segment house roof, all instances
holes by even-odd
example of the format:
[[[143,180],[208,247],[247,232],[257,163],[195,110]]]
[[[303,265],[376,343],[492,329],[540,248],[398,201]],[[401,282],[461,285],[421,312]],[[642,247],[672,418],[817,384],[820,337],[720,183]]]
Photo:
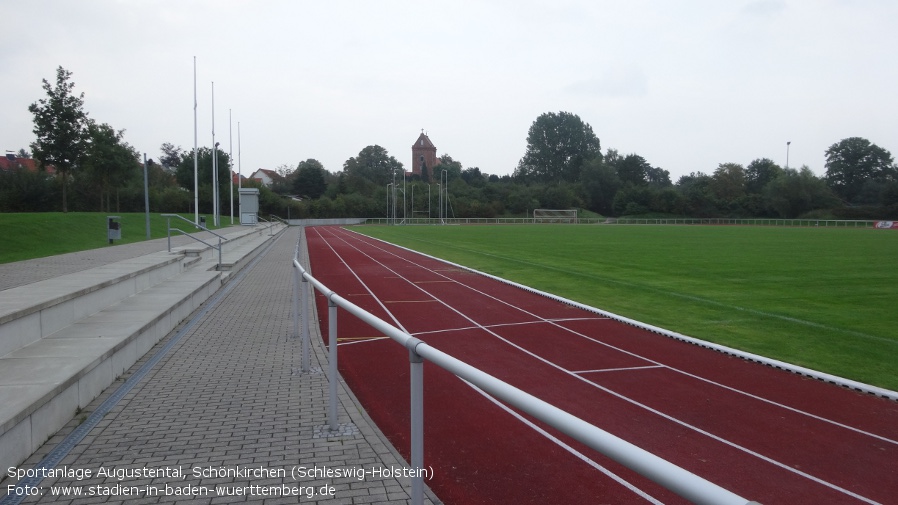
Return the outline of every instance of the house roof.
[[[259,168],[249,177],[254,178],[260,172],[264,173],[269,178],[274,181],[284,181],[285,178],[273,170]]]
[[[24,158],[8,155],[0,158],[0,170],[7,171],[15,169],[18,170],[23,169],[32,172],[38,171],[38,166],[36,160],[29,158]],[[51,166],[47,166],[47,173],[55,173],[55,167]]]

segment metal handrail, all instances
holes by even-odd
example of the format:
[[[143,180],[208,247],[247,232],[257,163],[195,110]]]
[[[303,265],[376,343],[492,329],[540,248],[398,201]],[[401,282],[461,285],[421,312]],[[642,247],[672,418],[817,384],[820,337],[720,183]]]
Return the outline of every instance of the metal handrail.
[[[176,214],[161,214],[161,216],[167,218],[167,234],[168,252],[171,253],[171,237],[170,233],[172,230],[177,231],[191,238],[204,244],[213,249],[217,249],[218,253],[218,269],[221,270],[222,258],[222,241],[223,239],[226,243],[229,239],[205,227]],[[178,228],[172,228],[170,222],[170,217],[176,217],[196,226],[218,237],[218,246],[209,243],[190,233]]]
[[[166,217],[169,223],[171,217],[175,217],[180,219],[214,235],[218,236],[220,238],[225,241],[229,240],[228,238],[213,231],[204,226],[194,222],[177,214],[161,214],[162,217]]]
[[[337,355],[337,308],[341,307],[375,329],[408,349],[410,362],[411,400],[411,432],[412,504],[423,504],[423,480],[424,476],[423,451],[423,360],[429,361],[514,407],[527,413],[694,503],[712,505],[748,505],[757,503],[748,500],[562,410],[439,350],[384,321],[340,296],[306,271],[298,261],[299,243],[292,264],[294,271],[294,337],[297,331],[298,303],[302,304],[302,371],[308,373],[309,347],[308,286],[299,287],[300,281],[309,283],[328,299],[329,355],[329,425],[331,430],[337,430],[337,386],[338,382]],[[297,292],[301,292],[301,302],[296,299]]]
[[[270,221],[265,219],[260,216],[257,216],[257,220],[260,220],[266,223],[267,223],[268,230],[270,235],[273,235],[272,227],[273,223]]]

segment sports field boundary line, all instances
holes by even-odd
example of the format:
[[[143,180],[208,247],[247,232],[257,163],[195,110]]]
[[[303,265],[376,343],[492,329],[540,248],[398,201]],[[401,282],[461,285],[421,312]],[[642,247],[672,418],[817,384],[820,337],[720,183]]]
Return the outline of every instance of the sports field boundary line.
[[[469,272],[489,278],[574,307],[604,316],[622,323],[670,338],[749,361],[761,364],[861,392],[898,402],[898,392],[800,366],[696,338],[642,322],[614,313],[594,307],[484,272],[381,239],[369,236],[347,228],[342,228],[352,233],[420,255]]]

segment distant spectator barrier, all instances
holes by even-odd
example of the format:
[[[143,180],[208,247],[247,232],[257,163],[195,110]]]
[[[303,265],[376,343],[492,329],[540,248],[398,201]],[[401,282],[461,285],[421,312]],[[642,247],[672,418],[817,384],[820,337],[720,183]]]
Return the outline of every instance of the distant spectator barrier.
[[[798,219],[782,219],[760,218],[745,219],[713,218],[578,218],[575,223],[546,223],[544,219],[536,220],[531,217],[519,217],[517,218],[449,218],[441,220],[434,218],[410,218],[394,222],[388,218],[353,219],[349,222],[319,223],[314,220],[307,220],[303,223],[290,222],[294,224],[316,225],[331,224],[385,224],[408,225],[432,225],[445,224],[450,225],[473,224],[561,224],[584,225],[729,225],[756,226],[809,227],[870,228],[882,228],[881,223],[893,223],[894,228],[898,228],[898,222],[882,221]]]

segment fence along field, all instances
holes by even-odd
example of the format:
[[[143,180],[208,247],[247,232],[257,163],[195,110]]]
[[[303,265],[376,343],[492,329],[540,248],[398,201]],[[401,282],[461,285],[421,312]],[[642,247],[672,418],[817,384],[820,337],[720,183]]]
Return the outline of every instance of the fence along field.
[[[893,390],[898,390],[898,270],[893,266],[898,246],[898,232],[891,230],[840,228],[782,228],[739,226],[631,226],[505,225],[501,226],[358,226],[354,230],[634,319],[708,341]]]

